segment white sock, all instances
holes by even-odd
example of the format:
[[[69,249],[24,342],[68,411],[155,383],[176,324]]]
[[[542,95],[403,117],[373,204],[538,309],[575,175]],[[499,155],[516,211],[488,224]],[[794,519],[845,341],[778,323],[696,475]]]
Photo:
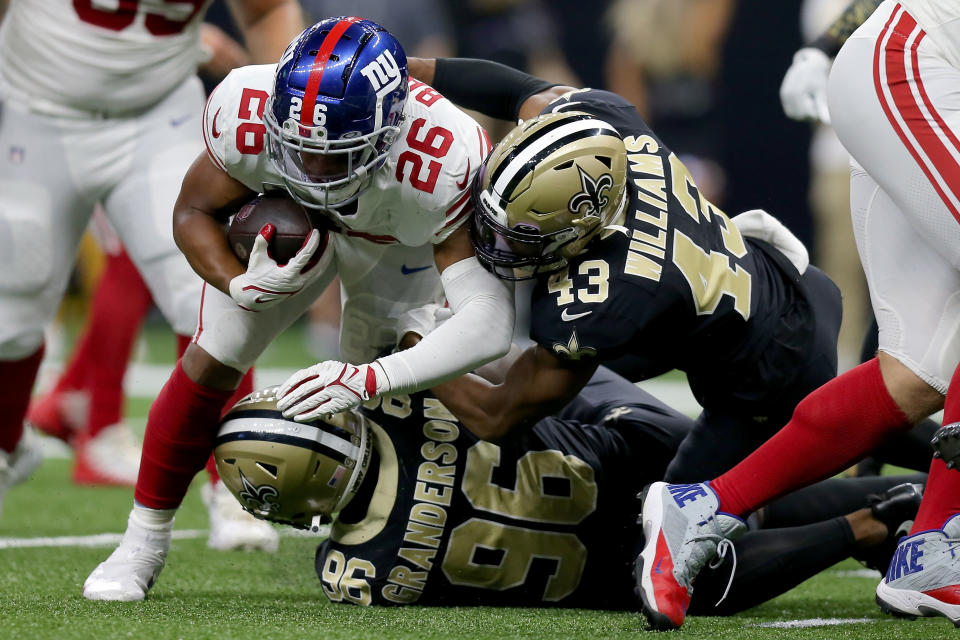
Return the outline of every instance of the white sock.
[[[178,509],[156,509],[148,508],[137,503],[135,503],[130,515],[131,521],[140,526],[147,529],[157,531],[168,531],[172,530],[175,514]]]

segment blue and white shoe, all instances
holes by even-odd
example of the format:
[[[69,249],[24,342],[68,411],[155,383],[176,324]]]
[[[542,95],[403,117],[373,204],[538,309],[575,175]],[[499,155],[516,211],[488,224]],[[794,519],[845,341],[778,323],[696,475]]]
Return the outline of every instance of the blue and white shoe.
[[[703,567],[716,557],[722,558],[732,546],[731,540],[742,534],[746,529],[744,521],[737,517],[719,512],[719,500],[708,484],[671,484],[656,482],[649,486],[645,493],[641,518],[645,541],[645,546],[635,562],[634,575],[645,615],[653,628],[662,631],[676,629],[682,625],[693,593],[693,580]]]
[[[913,618],[921,616],[943,616],[960,627],[960,515],[955,515],[948,520],[942,530],[924,531],[901,539],[885,576],[876,589],[876,601],[882,610],[897,616]]]

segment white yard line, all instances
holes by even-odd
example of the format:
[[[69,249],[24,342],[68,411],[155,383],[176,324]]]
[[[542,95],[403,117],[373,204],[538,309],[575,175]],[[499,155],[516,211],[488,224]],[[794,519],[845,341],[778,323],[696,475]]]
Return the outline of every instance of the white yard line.
[[[120,541],[123,534],[117,533],[102,533],[84,536],[37,537],[21,538],[0,538],[0,549],[51,547],[97,547],[117,545]],[[207,530],[193,529],[174,531],[172,535],[174,539],[193,539],[202,537],[207,535]]]
[[[866,618],[810,618],[812,619],[793,620],[781,621],[757,624],[748,626],[765,628],[786,629],[818,627],[835,626],[851,624],[861,624],[878,622],[876,619]]]
[[[37,537],[15,538],[0,538],[0,550],[7,549],[36,548],[65,547],[107,547],[119,544],[122,534],[118,533],[102,533],[82,536]],[[279,528],[278,531],[282,537],[315,537],[319,540],[329,535],[329,526],[323,526],[317,534],[307,532],[287,527]],[[174,530],[172,534],[173,539],[195,539],[205,537],[209,531],[205,529]]]
[[[878,580],[883,576],[878,571],[864,568],[865,569],[845,570],[841,570],[831,571],[830,574],[837,577],[852,578],[868,578]]]

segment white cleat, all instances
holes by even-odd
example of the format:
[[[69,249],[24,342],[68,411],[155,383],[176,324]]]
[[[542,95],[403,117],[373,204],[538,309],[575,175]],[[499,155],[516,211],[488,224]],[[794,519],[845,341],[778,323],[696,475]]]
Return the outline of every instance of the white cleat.
[[[6,493],[10,488],[27,480],[32,473],[39,467],[43,459],[43,455],[39,439],[32,429],[25,426],[21,437],[12,453],[0,450],[0,515],[2,515],[3,501]]]
[[[277,531],[267,522],[256,518],[245,510],[222,482],[218,481],[215,485],[205,484],[202,490],[203,500],[207,507],[210,520],[210,531],[207,546],[212,549],[227,551],[237,550],[274,552],[278,550],[279,538]]]
[[[120,543],[113,553],[92,572],[83,585],[83,596],[90,600],[115,601],[141,601],[155,582],[163,567],[170,548],[173,522],[163,529],[148,529],[134,522],[132,512],[126,530]]]
[[[106,485],[135,486],[138,476],[141,453],[141,446],[127,424],[117,423],[104,428],[90,439],[82,435],[77,437],[76,446],[76,454],[73,472],[73,480],[76,485]]]

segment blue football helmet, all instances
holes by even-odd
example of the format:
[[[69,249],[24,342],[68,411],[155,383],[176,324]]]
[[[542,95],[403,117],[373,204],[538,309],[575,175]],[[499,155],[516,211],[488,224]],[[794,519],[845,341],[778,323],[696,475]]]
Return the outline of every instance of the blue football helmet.
[[[269,154],[279,171],[291,196],[304,206],[315,209],[335,209],[355,201],[372,183],[374,172],[384,161],[391,145],[399,133],[403,107],[408,93],[407,58],[399,42],[382,27],[372,21],[356,17],[337,17],[318,22],[301,33],[286,49],[277,68],[273,92],[264,111]]]

